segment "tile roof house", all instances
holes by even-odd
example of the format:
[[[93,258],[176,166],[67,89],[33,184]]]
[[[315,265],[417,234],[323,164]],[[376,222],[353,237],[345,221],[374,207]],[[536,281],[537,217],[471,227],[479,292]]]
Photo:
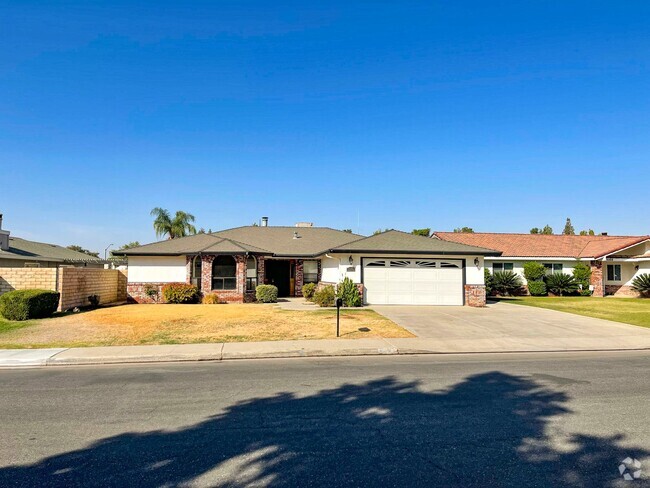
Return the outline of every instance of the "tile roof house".
[[[57,245],[32,241],[12,236],[9,231],[2,229],[2,214],[0,214],[0,267],[59,267],[63,266],[92,267],[102,268],[104,261],[98,258]]]
[[[495,249],[501,252],[501,257],[486,257],[486,266],[493,271],[511,270],[520,274],[523,280],[523,264],[528,261],[538,261],[545,265],[549,273],[560,272],[570,273],[577,262],[585,262],[591,265],[593,296],[615,295],[620,296],[637,296],[636,292],[630,288],[633,279],[640,274],[650,273],[650,236],[621,236],[599,235],[594,236],[493,233],[469,233],[435,232],[432,237],[436,240],[440,240]]]
[[[215,293],[225,302],[245,302],[254,300],[256,284],[275,284],[281,296],[301,296],[304,283],[336,284],[346,277],[351,278],[361,290],[365,304],[428,304],[481,306],[485,304],[485,291],[482,267],[485,256],[497,256],[499,252],[473,245],[436,240],[397,231],[390,231],[367,237],[324,227],[303,226],[294,227],[261,225],[240,227],[207,234],[201,234],[158,242],[114,253],[126,256],[129,262],[128,293],[132,300],[139,302],[155,301],[163,285],[172,282],[194,283],[205,293]]]

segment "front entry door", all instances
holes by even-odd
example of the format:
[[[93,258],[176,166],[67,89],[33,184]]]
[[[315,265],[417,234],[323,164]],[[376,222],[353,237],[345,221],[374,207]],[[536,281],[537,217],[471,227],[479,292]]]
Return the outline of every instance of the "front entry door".
[[[290,260],[281,260],[267,259],[265,262],[265,280],[267,284],[273,285],[278,288],[278,297],[286,297],[291,296],[291,283]]]

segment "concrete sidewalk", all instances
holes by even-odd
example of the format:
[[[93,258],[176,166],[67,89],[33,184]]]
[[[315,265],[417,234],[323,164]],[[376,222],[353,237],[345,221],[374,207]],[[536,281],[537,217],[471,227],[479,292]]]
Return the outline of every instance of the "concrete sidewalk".
[[[476,340],[457,340],[452,343],[431,339],[412,338],[404,339],[378,339],[343,339],[201,344],[93,347],[60,349],[26,349],[0,350],[0,368],[77,365],[195,361],[215,361],[241,359],[383,355],[426,354],[495,353],[594,351],[617,351],[650,349],[650,342],[639,343],[636,339],[614,341],[590,338],[586,338],[579,343],[572,341],[565,342],[536,340],[528,343],[509,338]]]

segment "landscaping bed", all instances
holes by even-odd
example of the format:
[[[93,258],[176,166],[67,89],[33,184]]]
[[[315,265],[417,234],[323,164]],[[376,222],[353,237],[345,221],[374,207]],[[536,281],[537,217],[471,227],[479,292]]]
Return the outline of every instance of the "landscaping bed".
[[[270,304],[237,304],[221,305],[189,304],[177,305],[173,304],[141,305],[134,304],[103,308],[26,322],[14,322],[0,319],[0,348],[30,348],[162,344],[225,342],[237,342],[336,338],[336,310],[294,311],[281,310]],[[382,337],[387,338],[414,337],[411,333],[370,309],[342,309],[341,314],[341,338],[349,339]]]
[[[607,297],[603,298],[591,297],[517,297],[506,299],[508,303],[518,304],[549,309],[586,316],[630,324],[645,327],[650,327],[650,299],[620,298]]]

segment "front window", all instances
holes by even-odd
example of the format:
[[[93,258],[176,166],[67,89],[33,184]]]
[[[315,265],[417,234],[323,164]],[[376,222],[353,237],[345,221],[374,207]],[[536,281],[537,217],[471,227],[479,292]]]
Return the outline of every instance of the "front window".
[[[621,265],[619,264],[610,264],[608,265],[607,266],[607,280],[610,281],[621,281]]]
[[[308,260],[303,262],[303,281],[305,284],[310,283],[318,283],[318,262],[314,260]]]
[[[493,263],[493,272],[513,271],[514,269],[514,264],[512,263]]]
[[[563,271],[563,264],[561,263],[544,263],[544,266],[546,270],[546,275],[548,275],[558,273],[562,273]]]
[[[236,272],[236,262],[233,256],[217,256],[213,262],[212,271],[212,290],[235,290],[237,285]]]
[[[257,264],[256,260],[254,256],[249,256],[247,259],[246,285],[246,291],[255,291],[257,284]]]

